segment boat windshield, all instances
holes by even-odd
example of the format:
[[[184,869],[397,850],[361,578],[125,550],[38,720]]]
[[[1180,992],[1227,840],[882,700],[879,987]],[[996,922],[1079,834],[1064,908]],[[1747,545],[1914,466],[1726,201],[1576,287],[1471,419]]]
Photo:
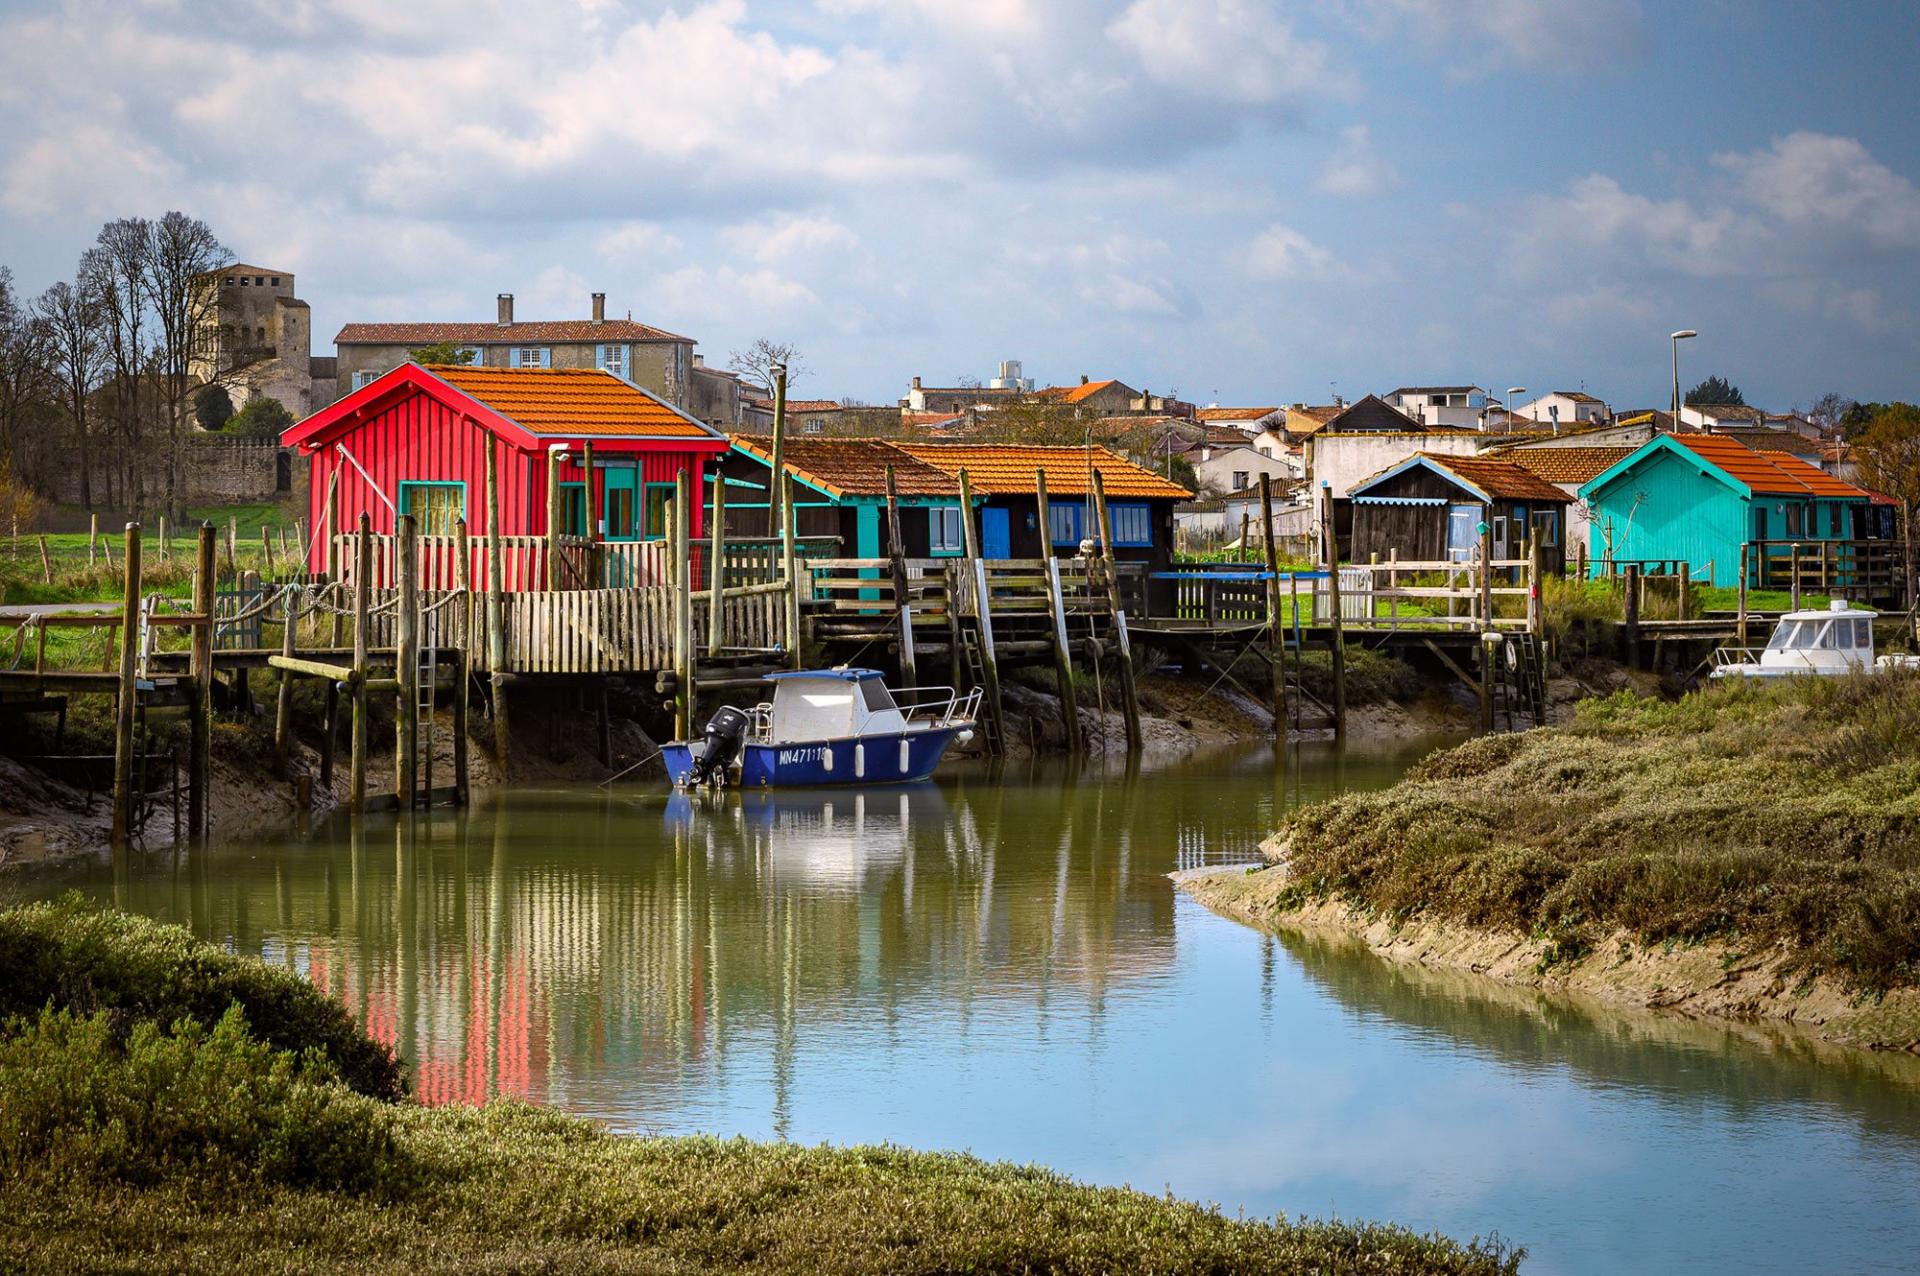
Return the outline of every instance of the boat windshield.
[[[1767,650],[1782,651],[1793,647],[1796,636],[1803,628],[1800,622],[1790,621],[1782,621],[1775,628],[1767,644]]]

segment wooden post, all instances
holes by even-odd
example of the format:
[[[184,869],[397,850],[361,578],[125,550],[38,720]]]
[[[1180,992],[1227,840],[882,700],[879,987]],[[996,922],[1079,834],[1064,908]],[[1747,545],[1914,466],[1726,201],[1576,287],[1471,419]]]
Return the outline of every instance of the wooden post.
[[[769,525],[779,527],[783,538],[783,549],[790,549],[792,530],[789,520],[793,517],[792,485],[786,481],[783,455],[786,430],[788,370],[783,363],[773,365],[773,418],[770,448],[770,467],[769,500],[778,504],[777,522]],[[789,633],[796,657],[794,667],[798,668],[799,642],[797,628]],[[797,594],[796,605],[791,614],[797,616]],[[794,579],[789,572],[790,590]],[[777,516],[770,509],[770,519]]]
[[[1271,534],[1273,515],[1271,475],[1263,472],[1260,477],[1260,498],[1263,520],[1269,533],[1265,538],[1265,558],[1268,641],[1268,661],[1271,684],[1271,706],[1275,739],[1284,743],[1286,736],[1285,718],[1284,627],[1281,617],[1277,555]]]
[[[1624,566],[1623,623],[1623,643],[1622,662],[1631,667],[1637,659],[1639,637],[1640,595],[1639,582],[1640,568],[1638,563],[1629,563]]]
[[[546,539],[547,561],[546,584],[549,591],[557,591],[563,588],[563,578],[561,558],[561,510],[559,468],[565,454],[561,451],[549,450],[547,454],[546,493],[547,532]]]
[[[282,774],[286,773],[290,760],[292,707],[295,674],[290,670],[283,668],[277,671],[279,680],[277,689],[274,740],[275,762]],[[281,651],[284,658],[293,659],[296,650],[297,612],[296,596],[292,586],[283,586],[281,590],[284,610],[284,619]]]
[[[1748,578],[1750,546],[1744,542],[1740,547],[1739,575],[1737,586],[1737,644],[1743,648],[1749,645],[1748,607]]]
[[[125,849],[133,833],[133,815],[136,803],[132,790],[137,665],[142,558],[139,523],[128,523],[125,528],[125,566],[118,683],[115,719],[115,744],[111,844],[114,849]]]
[[[981,548],[979,532],[974,520],[970,476],[962,466],[958,471],[964,550],[974,598],[974,611],[978,624],[982,672],[988,711],[996,727],[1003,719],[991,609],[990,593]]]
[[[209,521],[198,528],[193,599],[194,614],[202,618],[191,629],[189,663],[191,694],[189,749],[189,799],[188,838],[204,843],[209,829],[209,806],[213,668],[213,653],[216,559],[216,530]]]
[[[587,543],[585,588],[599,588],[605,585],[602,560],[601,514],[604,508],[603,502],[595,499],[595,483],[594,449],[591,440],[582,440],[583,501]],[[636,498],[644,496],[644,487],[635,491]]]
[[[1049,603],[1054,634],[1057,694],[1060,700],[1069,753],[1074,757],[1085,753],[1085,742],[1078,714],[1077,693],[1072,664],[1072,655],[1062,581],[1051,533],[1050,503],[1044,470],[1035,468],[1036,506],[1042,557],[1049,590]]]
[[[724,477],[716,467],[714,474],[710,538],[711,549],[708,567],[710,598],[708,613],[707,653],[711,657],[717,657],[723,648],[725,611],[724,604],[724,563],[725,491]]]
[[[1676,615],[1678,620],[1685,621],[1690,618],[1691,563],[1684,561],[1679,564],[1677,608]]]
[[[158,546],[160,560],[164,563],[170,561],[170,525],[167,515],[163,514],[159,516],[158,524],[159,532]]]
[[[486,636],[491,693],[494,756],[501,779],[505,778],[509,755],[509,736],[507,677],[507,656],[498,474],[498,441],[488,436],[486,461],[486,526],[487,556]]]
[[[1330,487],[1323,487],[1323,524],[1328,577],[1330,652],[1335,737],[1337,741],[1344,740],[1346,725],[1346,680],[1343,615],[1338,554],[1338,542],[1333,501]]]
[[[1530,540],[1528,565],[1527,625],[1529,633],[1538,636],[1544,632],[1543,563],[1542,545],[1537,537]]]
[[[53,582],[53,571],[47,537],[43,534],[38,537],[38,541],[43,570],[44,582],[50,586]]]
[[[905,565],[904,541],[901,527],[895,467],[890,462],[884,470],[889,563],[892,589],[894,597],[899,645],[899,661],[904,685],[910,688],[917,685],[917,674],[912,623],[912,605]]]
[[[395,613],[395,675],[397,683],[394,792],[399,809],[405,812],[417,803],[419,790],[420,673],[419,614],[419,562],[416,520],[409,514],[397,516],[393,544],[397,594]]]
[[[237,554],[237,516],[230,516],[226,538],[228,573],[237,585],[238,579]]]
[[[265,566],[270,577],[277,573],[277,566],[271,530],[267,525],[263,523],[261,529]]]
[[[1493,566],[1492,517],[1491,506],[1483,506],[1481,522],[1485,529],[1481,534],[1480,593],[1480,612],[1479,619],[1483,630],[1491,628],[1493,621],[1493,598],[1492,594],[1494,570]]]
[[[1491,630],[1483,630],[1480,639],[1481,662],[1479,695],[1481,714],[1481,729],[1483,734],[1491,734],[1494,728],[1493,693],[1493,673],[1497,638]]]
[[[1832,594],[1834,587],[1834,576],[1832,568],[1831,541],[1822,540],[1819,544],[1820,548],[1820,562],[1818,584],[1819,590]]]
[[[473,631],[471,552],[467,520],[463,517],[455,521],[456,586],[463,594],[464,621],[456,648],[454,688],[451,707],[452,712],[454,788],[456,805],[465,807],[469,800],[469,766],[468,717]]]
[[[355,562],[353,592],[353,650],[352,667],[355,676],[352,682],[349,809],[356,816],[365,810],[369,728],[366,679],[368,663],[369,583],[372,571],[372,546],[369,514],[363,511],[360,515],[355,542]]]
[[[800,566],[796,543],[794,485],[792,477],[783,472],[773,475],[773,486],[779,492],[781,551],[787,586],[785,597],[787,640],[791,667],[800,669],[804,657],[801,624],[801,589]]]
[[[88,546],[89,568],[97,566],[99,517],[97,513],[91,513],[90,519],[89,541]]]
[[[1789,544],[1790,558],[1790,610],[1801,610],[1801,589],[1800,544],[1797,540]]]
[[[1113,622],[1123,699],[1123,711],[1129,752],[1137,752],[1143,745],[1136,688],[1125,615],[1121,602],[1109,510],[1105,499],[1103,477],[1096,467],[1092,471],[1092,496],[1096,508],[1102,546],[1103,570]]]
[[[690,739],[692,711],[694,706],[693,671],[691,528],[691,482],[688,470],[683,466],[677,473],[672,523],[673,539],[672,557],[676,565],[673,650],[675,681],[675,739]]]

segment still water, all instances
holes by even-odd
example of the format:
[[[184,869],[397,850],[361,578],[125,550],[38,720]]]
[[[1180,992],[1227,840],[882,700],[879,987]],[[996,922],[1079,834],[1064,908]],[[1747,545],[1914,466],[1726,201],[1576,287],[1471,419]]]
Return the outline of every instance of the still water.
[[[1920,1060],[1845,1054],[1776,1033],[1616,1012],[1382,962],[1351,943],[1265,935],[1215,916],[1173,892],[1169,869],[1251,860],[1277,806],[1392,780],[1413,757],[1307,751],[1277,780],[1270,753],[1255,751],[1140,772],[959,772],[925,788],[695,799],[589,790],[497,796],[465,814],[370,822],[83,876],[79,888],[300,971],[341,998],[416,1065],[424,1101],[473,1101],[508,1092],[640,1132],[712,1132],[819,1142],[888,1142],[1045,1164],[1080,1178],[1219,1202],[1228,1211],[1379,1217],[1463,1237],[1496,1233],[1531,1249],[1531,1271],[1920,1271]]]

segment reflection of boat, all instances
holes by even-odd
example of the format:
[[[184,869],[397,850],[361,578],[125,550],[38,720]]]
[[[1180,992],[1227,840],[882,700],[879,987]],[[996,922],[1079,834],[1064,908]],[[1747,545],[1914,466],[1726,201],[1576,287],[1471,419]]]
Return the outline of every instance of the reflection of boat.
[[[746,788],[899,783],[927,779],[950,745],[971,738],[980,692],[961,697],[952,688],[922,688],[895,696],[873,669],[838,668],[770,674],[775,697],[749,711],[723,707],[708,723],[701,740],[670,742],[661,753],[675,786],[724,783],[737,771],[737,782]]]
[[[1775,678],[1799,675],[1842,676],[1858,672],[1920,667],[1920,657],[1897,655],[1873,656],[1872,622],[1878,612],[1852,608],[1843,600],[1835,599],[1826,610],[1800,610],[1783,615],[1765,648],[1723,648],[1715,651],[1711,678]]]

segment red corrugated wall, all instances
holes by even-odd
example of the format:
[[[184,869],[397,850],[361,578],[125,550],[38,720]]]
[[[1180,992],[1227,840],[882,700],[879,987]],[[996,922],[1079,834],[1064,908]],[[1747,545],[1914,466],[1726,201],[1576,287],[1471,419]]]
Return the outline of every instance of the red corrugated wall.
[[[399,482],[408,481],[465,482],[469,527],[476,539],[485,533],[486,448],[490,441],[497,451],[502,535],[542,535],[546,532],[545,457],[497,437],[426,393],[413,393],[340,434],[312,455],[309,527],[326,527],[327,490],[338,472],[340,530],[353,531],[362,512],[368,513],[374,533],[392,533],[395,515],[386,502],[397,500]],[[642,451],[642,482],[672,483],[681,467],[688,468],[693,484],[693,536],[703,535],[701,487],[706,457],[659,441],[625,445],[596,443],[596,460]],[[576,454],[561,466],[561,482],[581,482],[583,459]],[[325,569],[325,538],[315,536],[308,569],[317,573]],[[338,455],[334,443],[343,444],[360,466],[356,468]],[[589,509],[599,510],[601,485],[596,481]],[[378,484],[386,499],[374,493],[361,469]]]

